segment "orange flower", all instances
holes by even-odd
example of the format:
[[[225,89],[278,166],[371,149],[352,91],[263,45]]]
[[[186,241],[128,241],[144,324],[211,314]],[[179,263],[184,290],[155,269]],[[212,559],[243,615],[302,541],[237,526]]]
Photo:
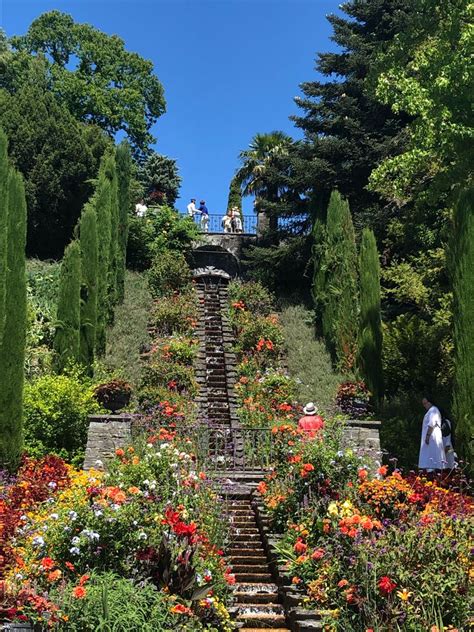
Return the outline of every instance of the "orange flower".
[[[135,456],[134,456],[132,460],[132,464],[134,465],[138,465],[140,461],[139,457]]]
[[[338,586],[339,588],[343,588],[349,584],[348,580],[344,579],[343,579],[338,582]]]
[[[296,542],[293,547],[295,552],[299,554],[304,553],[307,551],[307,544],[303,542],[301,538],[299,537],[298,537]]]
[[[134,452],[134,448],[131,446],[127,448],[127,452],[130,454],[133,454]]]
[[[79,580],[79,584],[80,586],[84,586],[85,583],[90,579],[90,575],[86,574],[85,574],[81,576]]]
[[[296,585],[301,583],[302,581],[300,577],[294,576],[292,579],[292,584]]]
[[[380,476],[384,477],[387,475],[388,471],[388,469],[386,465],[382,465],[384,466],[380,466],[377,471]]]
[[[320,548],[316,549],[315,549],[312,554],[311,557],[313,560],[317,560],[321,559],[324,555],[325,553],[324,549]]]
[[[367,470],[363,469],[359,469],[358,474],[359,480],[363,481],[363,480],[367,479],[368,475],[368,474]]]
[[[41,560],[41,565],[43,569],[49,570],[54,568],[56,564],[55,563],[50,557],[46,557]]]
[[[86,596],[87,592],[86,589],[82,586],[78,586],[73,589],[73,596],[78,599],[82,599]]]
[[[132,486],[128,488],[128,492],[135,495],[140,493],[140,489],[139,488],[135,486]]]
[[[116,456],[122,458],[125,454],[124,450],[120,448],[117,448],[115,452]]]
[[[171,608],[169,612],[176,614],[185,614],[189,616],[192,616],[193,614],[192,610],[182,604],[177,604]]]
[[[56,581],[60,578],[62,574],[61,570],[57,569],[55,570],[50,572],[47,576],[48,581],[52,582]]]
[[[74,566],[71,562],[67,561],[66,560],[65,565],[70,571],[75,571],[75,567]]]

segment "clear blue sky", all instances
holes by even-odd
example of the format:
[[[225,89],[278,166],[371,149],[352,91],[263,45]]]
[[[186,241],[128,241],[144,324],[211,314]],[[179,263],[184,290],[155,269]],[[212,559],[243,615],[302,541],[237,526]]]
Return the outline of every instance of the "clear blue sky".
[[[177,160],[183,180],[178,206],[184,209],[190,197],[205,198],[211,213],[218,213],[225,208],[229,182],[238,165],[238,152],[246,147],[255,133],[280,129],[296,137],[299,133],[288,118],[297,108],[293,101],[301,82],[315,79],[314,60],[316,52],[334,50],[335,46],[329,39],[331,30],[325,16],[338,11],[337,0],[0,0],[0,24],[9,36],[24,33],[33,19],[45,11],[55,9],[70,13],[78,22],[88,22],[107,33],[119,35],[126,42],[126,47],[153,61],[156,73],[164,86],[168,112],[159,119],[152,131],[157,138],[156,150]],[[251,212],[251,199],[244,202],[244,212]]]

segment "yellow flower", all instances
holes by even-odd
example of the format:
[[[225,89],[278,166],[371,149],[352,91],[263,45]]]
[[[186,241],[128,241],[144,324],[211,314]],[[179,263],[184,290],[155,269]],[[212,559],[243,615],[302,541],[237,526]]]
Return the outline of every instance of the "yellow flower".
[[[330,515],[337,516],[339,512],[338,513],[338,508],[336,503],[335,502],[331,502],[328,507],[328,515]]]
[[[405,587],[403,590],[399,591],[396,592],[396,594],[402,601],[406,602],[408,601],[412,594],[412,592],[409,592]]]

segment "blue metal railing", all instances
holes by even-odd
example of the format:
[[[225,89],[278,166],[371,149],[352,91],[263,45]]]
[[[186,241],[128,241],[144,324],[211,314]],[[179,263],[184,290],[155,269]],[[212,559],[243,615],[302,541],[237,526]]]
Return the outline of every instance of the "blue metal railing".
[[[224,228],[223,215],[215,214],[209,214],[207,217],[207,222],[201,214],[196,214],[193,219],[202,232],[216,233],[243,234],[256,234],[257,230],[257,217],[244,215],[241,219],[241,231],[235,222]],[[179,213],[183,216],[187,216],[187,213]]]

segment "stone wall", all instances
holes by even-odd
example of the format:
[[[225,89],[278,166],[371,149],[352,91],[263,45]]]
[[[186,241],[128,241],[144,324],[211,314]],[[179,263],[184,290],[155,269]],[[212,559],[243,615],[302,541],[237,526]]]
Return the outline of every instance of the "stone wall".
[[[93,467],[97,469],[102,469],[106,468],[107,460],[113,458],[116,449],[129,445],[131,441],[131,428],[133,416],[129,415],[114,415],[95,415],[89,416],[89,425],[87,443],[83,468],[86,469]]]
[[[361,456],[367,459],[367,465],[377,465],[381,463],[382,455],[380,443],[380,428],[381,422],[372,420],[347,420],[343,435],[343,442],[345,446],[353,449]]]

